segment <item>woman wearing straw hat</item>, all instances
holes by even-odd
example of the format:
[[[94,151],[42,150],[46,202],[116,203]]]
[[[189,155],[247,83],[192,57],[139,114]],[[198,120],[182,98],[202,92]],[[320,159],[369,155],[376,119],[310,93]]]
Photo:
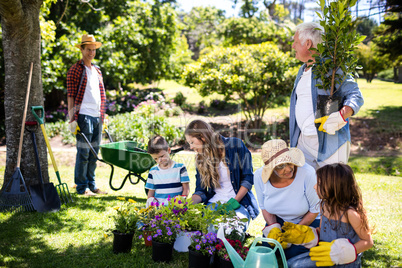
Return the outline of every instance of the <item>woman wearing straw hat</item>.
[[[319,223],[319,204],[320,200],[314,188],[317,180],[315,171],[312,167],[305,163],[305,158],[303,152],[297,148],[288,148],[286,142],[280,139],[276,139],[264,143],[261,154],[264,166],[257,170],[254,175],[254,182],[258,200],[266,225],[262,232],[264,236],[278,240],[285,249],[285,254],[288,259],[309,250],[302,246],[287,244],[281,240],[281,236],[282,232],[281,227],[284,222],[291,222],[297,224],[318,227]]]
[[[201,120],[193,120],[187,127],[185,131],[185,136],[190,148],[196,152],[196,188],[192,198],[194,203],[204,203],[213,207],[217,202],[226,203],[228,208],[234,210],[239,218],[255,219],[259,213],[258,204],[251,190],[253,185],[253,177],[251,155],[249,151],[241,140],[236,138],[226,138],[215,132],[209,124]]]

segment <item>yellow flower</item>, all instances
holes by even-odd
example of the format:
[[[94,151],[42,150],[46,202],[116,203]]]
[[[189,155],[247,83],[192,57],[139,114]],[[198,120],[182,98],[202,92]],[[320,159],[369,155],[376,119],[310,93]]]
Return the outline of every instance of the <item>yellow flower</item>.
[[[125,201],[125,198],[123,197],[117,197],[118,200]]]
[[[117,206],[112,209],[116,210],[119,210],[120,208],[121,207]]]
[[[128,199],[129,202],[131,203],[135,203],[137,202],[132,199]]]
[[[104,232],[104,237],[107,238],[109,236],[105,233]]]

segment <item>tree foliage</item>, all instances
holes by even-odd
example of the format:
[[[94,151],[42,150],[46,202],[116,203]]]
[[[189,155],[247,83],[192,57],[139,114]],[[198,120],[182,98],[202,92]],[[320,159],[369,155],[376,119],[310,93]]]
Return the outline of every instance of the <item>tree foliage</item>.
[[[315,57],[316,66],[314,70],[321,80],[321,84],[316,85],[320,88],[330,90],[331,97],[337,84],[341,84],[346,74],[355,74],[358,60],[355,56],[355,52],[357,45],[363,41],[366,37],[357,34],[355,24],[356,22],[352,20],[350,8],[354,6],[357,0],[341,0],[328,2],[328,6],[325,0],[320,0],[321,14],[317,12],[317,14],[320,18],[320,25],[324,28],[324,33],[322,36],[323,42],[317,45]],[[342,69],[343,75],[337,71]],[[329,72],[332,75],[328,76]]]
[[[193,59],[197,60],[201,51],[205,48],[220,45],[222,41],[218,35],[218,29],[224,20],[225,20],[224,11],[213,7],[193,7],[189,13],[182,13],[180,14],[182,26],[181,24],[182,31],[187,40],[190,49],[193,53]]]
[[[387,61],[385,57],[381,57],[378,53],[378,49],[373,42],[369,42],[367,45],[362,43],[358,45],[357,56],[359,60],[358,62],[362,67],[364,77],[369,84],[375,76],[375,74],[382,70],[386,67]]]
[[[201,56],[197,62],[187,66],[183,75],[186,86],[196,87],[202,96],[206,96],[215,92],[224,95],[226,99],[237,97],[241,99],[242,107],[247,119],[255,122],[254,127],[259,128],[265,111],[269,108],[278,103],[284,101],[284,97],[289,95],[291,91],[296,72],[294,65],[294,59],[290,57],[289,53],[284,53],[273,43],[267,42],[262,44],[252,45],[242,45],[225,48],[223,47],[217,48],[205,55]]]

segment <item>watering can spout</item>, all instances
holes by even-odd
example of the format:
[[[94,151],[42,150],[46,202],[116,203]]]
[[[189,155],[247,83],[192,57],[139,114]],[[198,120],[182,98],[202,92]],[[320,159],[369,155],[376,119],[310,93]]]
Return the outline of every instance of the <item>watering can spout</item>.
[[[217,232],[217,237],[222,240],[225,246],[231,260],[234,267],[235,268],[243,268],[245,262],[232,246],[230,244],[227,240],[224,235],[224,230],[222,225]]]

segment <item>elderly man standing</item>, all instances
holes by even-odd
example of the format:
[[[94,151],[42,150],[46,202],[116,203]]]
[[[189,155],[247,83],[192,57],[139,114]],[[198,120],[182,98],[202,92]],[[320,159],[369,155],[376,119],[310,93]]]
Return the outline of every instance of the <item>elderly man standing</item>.
[[[85,135],[91,143],[96,152],[98,152],[101,139],[102,124],[105,114],[105,110],[106,97],[103,83],[102,74],[99,67],[94,65],[92,62],[96,54],[96,50],[103,44],[96,41],[93,35],[84,34],[81,39],[81,42],[75,46],[81,50],[82,58],[71,67],[67,74],[67,97],[71,132],[76,133],[77,125]],[[82,195],[93,196],[99,194],[108,194],[96,187],[95,180],[96,158],[91,154],[88,146],[80,135],[76,135],[77,143],[77,151],[74,175],[77,193]]]
[[[319,24],[312,22],[297,25],[292,47],[296,53],[296,58],[304,63],[298,73],[291,96],[289,125],[290,129],[290,146],[299,148],[303,151],[307,163],[316,169],[324,165],[341,162],[346,164],[349,158],[351,137],[350,138],[349,122],[348,118],[357,113],[364,102],[360,91],[357,84],[349,74],[341,85],[337,85],[337,90],[334,95],[341,96],[343,101],[342,108],[337,112],[330,114],[323,126],[323,131],[319,131],[315,125],[315,114],[317,107],[317,95],[329,95],[329,90],[319,89],[316,85],[319,83],[318,78],[314,73],[314,52],[310,51],[311,48],[316,48],[318,43],[322,43],[322,36],[323,32],[322,28]]]

